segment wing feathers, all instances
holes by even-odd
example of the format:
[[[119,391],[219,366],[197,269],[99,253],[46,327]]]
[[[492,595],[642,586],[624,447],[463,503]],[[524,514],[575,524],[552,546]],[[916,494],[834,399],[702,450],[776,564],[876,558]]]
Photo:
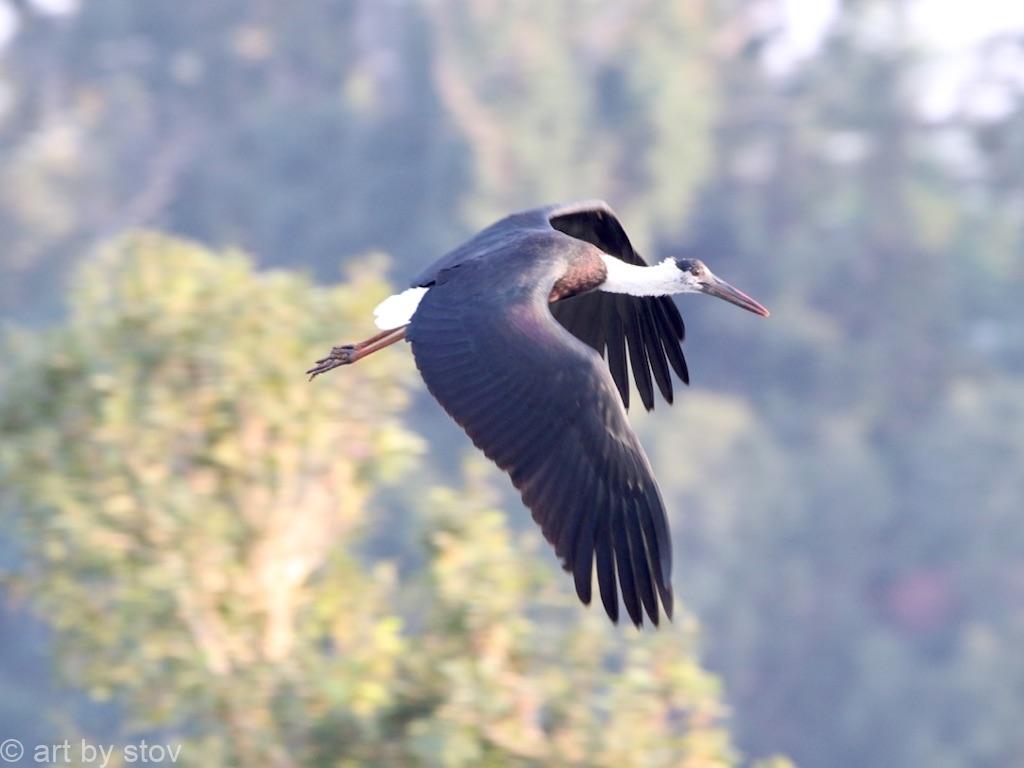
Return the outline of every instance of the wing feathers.
[[[667,403],[671,404],[673,400],[673,390],[667,361],[661,341],[654,327],[655,322],[653,312],[646,311],[640,313],[642,335],[651,369],[660,392]]]
[[[624,369],[625,339],[639,339],[636,352],[648,373],[648,394],[653,396],[646,345],[652,341],[630,318],[634,334],[618,334],[619,346],[608,336],[612,375],[595,353],[568,334],[554,321],[544,298],[524,302],[520,295],[483,298],[457,281],[473,277],[465,267],[447,281],[435,284],[422,300],[407,333],[418,366],[431,393],[470,436],[475,445],[508,474],[566,570],[572,573],[576,592],[584,603],[591,601],[594,570],[603,606],[613,622],[619,616],[618,593],[633,624],[641,625],[644,614],[656,625],[659,619],[658,599],[671,616],[670,547],[664,509],[648,463],[625,417],[613,377]],[[659,357],[654,363],[659,386],[669,358]],[[624,366],[618,368],[619,350]]]
[[[630,363],[637,391],[646,410],[651,410],[654,404],[650,365],[647,356],[647,352],[641,332],[639,312],[634,311],[630,308],[625,312],[624,325],[628,346]]]
[[[608,318],[606,338],[609,368],[625,408],[629,407],[630,396],[629,381],[626,358],[626,338],[622,320],[617,312],[613,312]]]
[[[598,522],[598,514],[589,514],[582,521],[574,555],[573,570],[576,592],[582,602],[589,606],[591,599],[595,542],[595,532]],[[605,481],[599,477],[594,493],[594,510],[607,508],[608,500],[607,487]]]
[[[634,624],[639,624],[641,620],[640,605],[636,589],[633,563],[631,559],[626,529],[622,500],[619,500],[612,515],[612,528],[616,567],[619,578],[623,601],[627,613]]]
[[[563,327],[603,356],[607,347],[609,367],[624,405],[629,408],[629,390],[624,355],[627,339],[635,384],[645,408],[651,410],[654,404],[651,375],[667,402],[672,403],[672,386],[665,359],[682,381],[688,384],[688,377],[680,346],[684,336],[684,325],[679,311],[670,297],[636,297],[603,293],[597,291],[560,301],[552,307],[552,312]],[[548,213],[548,221],[553,228],[569,236],[591,244],[607,254],[633,265],[646,265],[645,260],[635,251],[615,213],[601,201],[589,201],[551,208]]]
[[[599,588],[602,603],[609,618],[614,622],[618,622],[618,601],[616,589],[616,574],[614,557],[612,553],[612,537],[610,529],[610,522],[608,513],[600,516],[597,525],[595,553]]]
[[[634,497],[629,500],[633,508],[632,513],[625,516],[626,530],[629,544],[631,560],[634,564],[634,574],[639,594],[647,613],[651,618],[654,624],[658,625],[658,610],[657,599],[652,585],[651,572],[657,572],[653,567],[647,553],[640,528],[639,518],[643,513],[639,500]]]
[[[603,293],[596,291],[560,301],[552,305],[551,312],[564,328],[607,359],[608,365],[624,405],[629,406],[629,377],[626,363],[627,348],[637,390],[646,409],[651,410],[654,405],[652,377],[663,397],[670,404],[674,398],[669,366],[684,384],[689,381],[686,363],[681,348],[684,332],[682,318],[670,297],[636,297]]]

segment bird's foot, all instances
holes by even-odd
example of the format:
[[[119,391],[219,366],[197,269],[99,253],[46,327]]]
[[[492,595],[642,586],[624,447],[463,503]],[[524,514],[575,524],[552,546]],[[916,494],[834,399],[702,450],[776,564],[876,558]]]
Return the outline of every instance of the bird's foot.
[[[351,345],[336,346],[332,348],[330,354],[324,358],[316,361],[317,365],[305,372],[310,375],[310,381],[318,375],[322,374],[337,367],[353,363],[357,358],[356,354],[357,350],[356,345]]]

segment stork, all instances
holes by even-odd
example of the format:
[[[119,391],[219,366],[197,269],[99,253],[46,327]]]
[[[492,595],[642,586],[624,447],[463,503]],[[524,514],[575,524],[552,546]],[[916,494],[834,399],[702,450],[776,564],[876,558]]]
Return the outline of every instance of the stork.
[[[616,214],[601,200],[523,210],[496,222],[425,269],[407,290],[385,300],[373,311],[380,333],[363,342],[335,347],[308,372],[311,378],[337,367],[353,363],[404,338],[411,343],[414,360],[430,393],[484,454],[507,473],[566,570],[572,573],[580,601],[591,602],[594,565],[602,604],[613,623],[619,619],[619,593],[631,622],[641,627],[644,611],[654,625],[659,623],[659,601],[669,619],[673,609],[671,541],[665,507],[649,461],[626,417],[630,397],[627,356],[640,400],[649,411],[654,406],[654,382],[668,404],[674,399],[670,368],[684,384],[690,381],[681,347],[685,328],[672,294],[707,293],[767,318],[768,309],[715,275],[697,258],[669,258],[651,266],[634,250]]]

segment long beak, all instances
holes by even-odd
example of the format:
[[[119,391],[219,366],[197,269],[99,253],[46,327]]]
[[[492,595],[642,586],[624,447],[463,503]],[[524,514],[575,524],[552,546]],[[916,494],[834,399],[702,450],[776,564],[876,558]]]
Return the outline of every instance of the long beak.
[[[768,309],[752,298],[714,275],[709,275],[701,284],[702,292],[725,300],[733,304],[763,317],[767,317],[771,314]]]

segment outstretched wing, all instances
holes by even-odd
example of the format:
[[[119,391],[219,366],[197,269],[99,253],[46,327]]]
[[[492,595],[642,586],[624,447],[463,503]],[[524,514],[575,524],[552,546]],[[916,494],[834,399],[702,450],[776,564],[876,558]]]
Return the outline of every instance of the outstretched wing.
[[[601,600],[610,618],[617,622],[619,590],[629,618],[639,627],[644,609],[654,625],[659,621],[659,597],[667,616],[672,617],[671,546],[666,513],[649,463],[631,427],[606,367],[594,352],[560,327],[549,312],[546,292],[519,288],[507,291],[481,290],[481,286],[501,278],[492,271],[466,266],[441,273],[420,303],[407,332],[417,365],[430,392],[487,456],[507,473],[566,569],[573,573],[578,596],[589,604],[595,560]]]
[[[638,392],[645,408],[650,411],[654,406],[652,376],[667,403],[673,402],[673,389],[669,366],[684,383],[689,383],[688,371],[681,347],[685,331],[680,312],[670,297],[636,297],[603,293],[598,291],[573,297],[556,303],[551,310],[555,317],[564,327],[607,359],[611,373],[625,406],[629,407],[629,380],[627,370],[627,352]],[[549,215],[550,224],[561,232],[594,245],[606,253],[630,264],[645,265],[645,261],[633,248],[621,224],[611,209],[604,202],[595,201],[572,204],[553,209]]]

